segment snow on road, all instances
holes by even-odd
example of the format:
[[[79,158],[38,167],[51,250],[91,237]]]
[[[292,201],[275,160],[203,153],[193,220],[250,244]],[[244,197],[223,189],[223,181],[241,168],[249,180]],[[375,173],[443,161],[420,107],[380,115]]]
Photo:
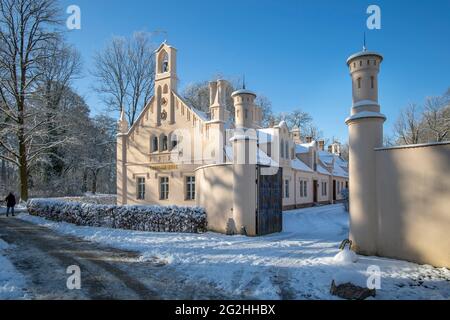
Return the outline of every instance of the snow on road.
[[[368,266],[377,265],[381,271],[381,289],[377,291],[377,299],[450,299],[450,270],[443,268],[437,268],[384,258],[359,256],[358,263],[343,266],[332,258],[339,252],[338,247],[341,241],[348,237],[348,215],[340,204],[284,212],[283,232],[262,237],[228,236],[210,232],[202,234],[156,233],[103,228],[81,227],[65,223],[58,223],[25,214],[21,215],[21,219],[47,227],[63,234],[81,237],[87,240],[122,249],[138,251],[142,254],[142,259],[152,259],[156,257],[165,261],[189,278],[206,281],[231,294],[252,298],[269,299],[335,299],[329,293],[331,281],[335,275],[344,272],[366,278]]]
[[[25,291],[26,285],[25,278],[18,272],[10,261],[6,258],[4,254],[6,250],[14,250],[14,247],[10,245],[1,239],[0,240],[0,300],[15,299],[22,299],[27,297]]]

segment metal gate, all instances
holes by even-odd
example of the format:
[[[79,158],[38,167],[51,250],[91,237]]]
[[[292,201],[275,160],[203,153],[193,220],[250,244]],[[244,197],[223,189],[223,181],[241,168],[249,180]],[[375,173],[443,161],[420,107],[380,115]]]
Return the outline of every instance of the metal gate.
[[[258,205],[256,215],[256,223],[257,229],[256,231],[257,235],[264,235],[272,233],[281,232],[282,228],[282,168],[278,168],[278,172],[273,175],[261,175],[261,169],[258,165],[257,173],[258,179],[258,186],[257,190],[258,194]]]

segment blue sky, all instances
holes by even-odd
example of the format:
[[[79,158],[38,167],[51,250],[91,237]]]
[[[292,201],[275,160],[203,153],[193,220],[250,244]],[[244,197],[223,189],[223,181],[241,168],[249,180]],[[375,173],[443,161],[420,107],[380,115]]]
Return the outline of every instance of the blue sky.
[[[344,120],[350,112],[351,100],[351,84],[345,61],[350,54],[362,50],[363,32],[366,32],[368,49],[380,52],[384,57],[380,77],[380,104],[388,119],[384,130],[389,134],[401,108],[412,102],[422,103],[427,96],[442,94],[450,85],[450,0],[418,1],[389,0],[385,1],[343,0],[339,1],[263,0],[218,1],[202,0],[175,0],[171,1],[135,0],[122,1],[116,0],[62,0],[63,9],[72,3],[81,7],[81,30],[72,30],[67,39],[81,52],[84,65],[84,77],[75,82],[76,88],[86,99],[94,113],[102,112],[104,107],[91,86],[94,80],[88,73],[94,53],[100,50],[113,35],[129,36],[135,31],[165,31],[167,36],[162,35],[154,40],[161,41],[165,39],[178,49],[178,75],[180,79],[180,91],[189,83],[206,80],[219,73],[233,79],[245,74],[248,88],[272,100],[274,112],[287,111],[298,108],[308,111],[327,137],[336,137],[343,141],[347,140],[347,129]],[[366,25],[366,9],[371,3],[381,7],[381,30],[367,30]]]

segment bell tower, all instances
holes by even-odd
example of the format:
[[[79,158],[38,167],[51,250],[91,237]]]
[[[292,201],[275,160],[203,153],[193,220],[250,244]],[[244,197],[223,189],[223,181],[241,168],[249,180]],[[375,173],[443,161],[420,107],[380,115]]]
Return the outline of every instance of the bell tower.
[[[165,122],[171,124],[175,123],[174,100],[173,93],[177,94],[177,84],[178,80],[177,76],[176,59],[177,49],[164,42],[160,46],[155,52],[156,56],[155,94],[156,110],[156,117],[155,121],[158,126]]]

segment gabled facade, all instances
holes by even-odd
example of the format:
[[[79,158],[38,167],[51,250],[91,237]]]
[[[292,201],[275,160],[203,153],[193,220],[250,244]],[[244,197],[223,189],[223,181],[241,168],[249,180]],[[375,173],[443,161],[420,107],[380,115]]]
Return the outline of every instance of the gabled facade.
[[[301,141],[299,129],[290,130],[284,121],[271,128],[261,128],[262,113],[260,107],[255,104],[256,95],[245,88],[232,93],[235,111],[233,118],[225,107],[229,83],[224,80],[210,81],[210,108],[207,114],[188,105],[177,93],[178,80],[176,59],[177,49],[164,43],[156,50],[155,94],[144,108],[135,123],[130,128],[122,111],[118,125],[119,133],[117,137],[117,192],[119,204],[197,205],[205,207],[208,217],[208,225],[211,230],[226,233],[244,233],[252,236],[281,231],[281,210],[307,206],[317,203],[332,203],[341,199],[341,190],[349,185],[347,164],[338,154],[325,151],[323,141]]]

